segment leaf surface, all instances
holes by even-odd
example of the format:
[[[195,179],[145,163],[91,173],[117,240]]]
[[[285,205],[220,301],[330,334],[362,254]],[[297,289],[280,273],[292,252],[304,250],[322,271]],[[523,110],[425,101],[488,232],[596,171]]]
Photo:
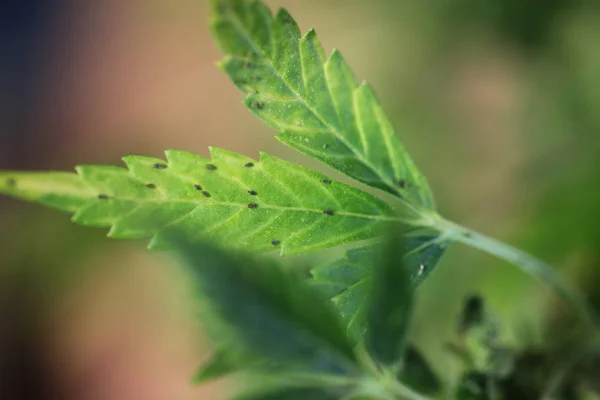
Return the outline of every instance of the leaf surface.
[[[236,339],[236,343],[261,359],[277,363],[283,368],[344,375],[357,372],[356,357],[338,318],[302,278],[276,264],[264,262],[258,263],[248,257],[234,256],[207,244],[188,242],[179,231],[168,239],[188,266],[199,296],[206,303],[209,314],[203,319],[208,325],[214,318],[214,325],[224,327],[224,336],[229,338],[231,333]]]
[[[233,152],[211,147],[211,159],[180,151],[166,151],[167,161],[148,157],[130,156],[123,158],[128,168],[113,166],[79,166],[76,173],[51,172],[45,173],[0,172],[0,192],[21,199],[37,202],[73,213],[73,222],[92,227],[110,227],[109,237],[132,239],[152,238],[150,248],[165,248],[162,232],[167,228],[176,229],[186,233],[190,239],[209,238],[216,242],[252,251],[263,251],[279,249],[282,255],[313,251],[352,241],[378,236],[382,222],[394,220],[390,215],[390,207],[384,202],[371,195],[326,177],[320,174],[262,153],[259,162]]]
[[[213,0],[214,16],[212,24],[214,34],[226,58],[219,65],[229,76],[237,87],[246,94],[245,104],[255,115],[279,132],[278,139],[293,148],[361,182],[396,195],[417,208],[434,210],[433,197],[425,178],[419,171],[401,143],[393,127],[368,84],[358,83],[338,50],[334,50],[328,58],[313,29],[302,36],[297,24],[287,11],[282,9],[275,15],[260,1],[234,0]]]
[[[406,342],[406,336],[412,318],[413,306],[413,288],[410,277],[411,271],[404,265],[404,256],[406,252],[404,241],[401,236],[395,233],[386,239],[372,269],[370,281],[365,301],[366,305],[365,319],[366,325],[365,345],[372,357],[381,365],[391,367],[399,365],[405,350]]]
[[[313,277],[312,282],[324,295],[331,299],[342,318],[346,322],[349,335],[355,340],[362,338],[364,331],[364,322],[365,300],[370,284],[371,272],[381,250],[381,244],[374,244],[353,249],[347,252],[345,257],[328,264],[315,268],[311,272]],[[410,272],[410,279],[413,287],[417,287],[433,270],[445,251],[447,243],[441,243],[437,241],[438,236],[418,236],[406,238],[404,244],[406,252],[404,259],[405,266]]]

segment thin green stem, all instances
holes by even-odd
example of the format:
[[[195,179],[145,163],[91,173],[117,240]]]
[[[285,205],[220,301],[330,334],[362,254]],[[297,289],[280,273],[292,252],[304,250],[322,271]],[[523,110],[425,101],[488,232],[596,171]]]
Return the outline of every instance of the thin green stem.
[[[600,325],[597,317],[579,290],[570,284],[550,265],[517,248],[447,220],[438,215],[433,217],[432,227],[439,230],[441,234],[451,240],[457,241],[495,256],[517,266],[531,276],[541,280],[551,286],[573,309],[582,320],[596,330],[600,332]]]

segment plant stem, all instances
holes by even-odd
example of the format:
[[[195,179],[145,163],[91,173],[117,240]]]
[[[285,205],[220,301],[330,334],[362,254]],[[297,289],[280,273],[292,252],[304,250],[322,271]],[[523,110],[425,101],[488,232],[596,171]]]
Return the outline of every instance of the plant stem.
[[[541,280],[551,286],[573,309],[583,321],[591,326],[599,333],[600,325],[596,315],[578,289],[570,284],[550,265],[532,256],[526,252],[502,242],[447,220],[436,214],[432,219],[432,227],[440,231],[441,235],[448,239],[457,241],[495,256],[517,266],[523,271],[531,276]]]

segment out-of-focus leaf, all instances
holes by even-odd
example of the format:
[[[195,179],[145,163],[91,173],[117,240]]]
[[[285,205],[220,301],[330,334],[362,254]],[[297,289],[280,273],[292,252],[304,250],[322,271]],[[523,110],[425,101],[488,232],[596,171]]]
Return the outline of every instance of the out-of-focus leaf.
[[[429,365],[427,361],[418,349],[413,345],[408,345],[405,349],[402,367],[398,374],[398,378],[401,382],[422,393],[427,394],[433,394],[439,392],[441,388],[441,384],[438,378]]]
[[[364,331],[364,315],[365,299],[370,282],[371,272],[381,250],[381,244],[375,244],[361,247],[348,251],[345,257],[328,264],[315,268],[311,271],[313,278],[311,282],[326,296],[331,299],[346,324],[349,336],[355,341],[361,340]],[[433,270],[443,254],[447,244],[438,242],[436,236],[406,237],[404,244],[406,251],[404,258],[405,267],[409,270],[412,287],[418,286]]]
[[[302,389],[291,388],[281,389],[264,393],[254,393],[237,396],[234,400],[337,400],[341,398],[340,396],[323,389],[302,388]]]
[[[337,317],[303,279],[275,264],[254,262],[251,258],[234,257],[206,244],[191,244],[181,233],[175,232],[168,242],[176,248],[188,265],[202,299],[206,301],[210,311],[209,324],[211,315],[220,326],[229,327],[236,339],[248,352],[292,370],[303,370],[333,374],[352,374],[356,369],[355,354],[345,335]]]
[[[404,265],[405,245],[401,235],[394,235],[386,240],[383,246],[383,250],[377,260],[371,272],[371,281],[367,291],[365,313],[366,329],[365,344],[371,356],[382,365],[389,366],[395,366],[400,362],[406,343],[406,336],[412,316],[413,296],[413,287],[410,280],[410,270]]]

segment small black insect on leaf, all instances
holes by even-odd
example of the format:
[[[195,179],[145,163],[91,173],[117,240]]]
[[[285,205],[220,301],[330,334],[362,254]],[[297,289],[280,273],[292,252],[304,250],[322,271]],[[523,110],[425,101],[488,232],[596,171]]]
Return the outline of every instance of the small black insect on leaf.
[[[197,191],[202,191],[203,189],[203,187],[201,185],[197,184],[195,184],[194,187]]]
[[[250,162],[248,164],[247,162],[244,166],[247,168],[251,168],[254,167],[254,163]]]
[[[210,193],[206,191],[202,191],[202,193],[205,197],[210,198],[211,196],[211,194]]]
[[[398,186],[403,189],[406,188],[407,184],[405,180],[404,179],[400,179],[398,182]]]
[[[253,110],[261,110],[263,109],[265,104],[261,102],[254,100],[253,100],[249,102],[249,107]]]
[[[163,163],[155,163],[153,166],[154,168],[158,170],[162,170],[167,168],[167,165]]]
[[[16,187],[17,182],[16,181],[14,178],[7,178],[6,180],[6,184],[9,188],[13,188]]]
[[[332,210],[327,209],[323,211],[324,214],[329,216],[333,216],[334,215],[334,211]]]
[[[327,179],[324,179],[321,181],[325,184],[330,184],[332,183],[331,180]]]
[[[249,209],[254,209],[258,208],[258,204],[254,203],[249,203],[248,206]]]
[[[271,245],[276,246],[277,246],[281,243],[280,240],[275,240],[277,239],[271,241]]]
[[[100,194],[96,197],[100,200],[108,200],[109,198],[109,196],[105,194]]]
[[[256,196],[258,193],[256,191],[252,190],[248,190],[248,192],[247,193],[252,196]]]
[[[156,189],[156,185],[152,183],[149,183],[145,185],[147,187],[145,188],[152,189]]]
[[[248,69],[254,68],[255,67],[255,63],[254,63],[248,58],[244,59],[243,68]]]
[[[211,163],[207,164],[206,165],[206,169],[210,171],[214,171],[218,169],[217,168],[214,164],[209,164]]]

